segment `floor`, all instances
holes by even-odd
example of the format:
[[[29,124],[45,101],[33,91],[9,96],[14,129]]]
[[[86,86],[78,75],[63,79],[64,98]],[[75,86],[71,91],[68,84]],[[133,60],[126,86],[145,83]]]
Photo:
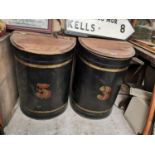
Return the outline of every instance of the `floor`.
[[[50,134],[55,135],[107,135],[128,135],[135,134],[125,119],[121,110],[117,108],[117,104],[113,106],[113,110],[110,116],[104,119],[100,120],[93,120],[82,117],[75,113],[72,109],[69,103],[67,110],[62,114],[57,117],[54,118],[49,120],[38,120],[32,119],[28,117],[23,114],[18,105],[16,111],[13,116],[10,122],[6,127],[5,129],[5,133],[9,135],[46,135]]]

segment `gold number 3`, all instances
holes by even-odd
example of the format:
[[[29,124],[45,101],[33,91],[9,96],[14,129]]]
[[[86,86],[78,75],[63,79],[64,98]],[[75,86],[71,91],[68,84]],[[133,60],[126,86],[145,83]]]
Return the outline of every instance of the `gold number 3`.
[[[100,94],[97,95],[97,99],[101,100],[102,101],[108,100],[110,97],[112,91],[111,87],[107,86],[102,86],[98,89],[100,90]]]

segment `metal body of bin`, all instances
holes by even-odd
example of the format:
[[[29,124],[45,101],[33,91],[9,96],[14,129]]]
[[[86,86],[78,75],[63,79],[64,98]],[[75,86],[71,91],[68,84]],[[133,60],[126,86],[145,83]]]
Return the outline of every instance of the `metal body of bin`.
[[[11,37],[11,41],[15,55],[16,60],[17,64],[17,71],[18,85],[20,97],[20,106],[23,112],[28,116],[38,119],[44,119],[53,117],[58,115],[62,113],[66,108],[68,100],[70,79],[72,64],[72,60],[74,49],[76,42],[76,38],[58,36],[58,38],[53,37],[52,35],[48,35],[36,33],[28,32],[23,32],[15,31]]]
[[[131,58],[135,53],[134,49],[132,47],[129,43],[122,41],[116,41],[100,39],[86,38],[78,38],[78,45],[76,55],[76,60],[74,73],[74,77],[72,87],[71,103],[74,110],[78,113],[84,116],[91,118],[103,118],[109,115],[112,109],[112,107],[116,98],[125,72],[128,68]]]

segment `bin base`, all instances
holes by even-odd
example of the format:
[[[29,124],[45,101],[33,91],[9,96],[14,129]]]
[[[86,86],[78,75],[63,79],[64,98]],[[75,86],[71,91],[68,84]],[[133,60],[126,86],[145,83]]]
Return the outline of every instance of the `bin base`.
[[[86,111],[88,110],[83,110],[85,109],[81,107],[80,109],[80,105],[79,107],[78,103],[76,103],[72,98],[71,101],[71,106],[75,112],[81,116],[86,117],[84,118],[97,119],[101,119],[105,118],[109,116],[112,110],[112,108],[107,110],[106,112],[101,113],[99,112],[100,113],[95,112],[97,113],[93,112],[95,113],[91,112]]]
[[[35,111],[29,109],[29,110],[25,107],[22,105],[20,105],[21,111],[27,116],[31,118],[40,120],[45,119],[50,119],[57,116],[61,114],[66,110],[67,106],[67,104],[63,104],[65,105],[59,108],[56,109],[58,110],[52,110],[51,112]]]

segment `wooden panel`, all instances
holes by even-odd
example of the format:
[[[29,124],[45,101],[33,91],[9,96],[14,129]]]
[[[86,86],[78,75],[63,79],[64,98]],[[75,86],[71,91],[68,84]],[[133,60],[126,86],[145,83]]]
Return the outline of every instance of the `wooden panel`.
[[[7,69],[6,67],[8,67],[7,63],[8,64],[7,60],[8,61],[9,60],[5,58],[8,58],[9,44],[9,35],[7,35],[5,36],[0,38],[0,85],[2,81],[2,79],[3,81],[6,76],[7,72],[6,68]]]
[[[63,25],[65,25],[64,21],[65,23],[64,19],[53,19],[52,22],[53,26],[52,24],[52,32],[55,32],[53,33],[62,31],[62,28],[63,30],[65,26]]]
[[[154,67],[155,64],[155,54],[153,53],[148,51],[148,50],[138,46],[139,45],[134,45],[136,44],[132,43],[134,48],[135,48],[136,52],[136,54],[142,57],[146,60],[150,62]]]
[[[18,94],[16,81],[15,66],[13,54],[11,50],[10,42],[9,38],[10,36],[9,34],[4,37],[0,38],[0,112],[2,115],[4,125],[6,125],[10,119],[11,117],[13,108],[16,103]]]
[[[131,127],[132,127],[136,134],[140,133],[140,135],[143,131],[145,125],[146,117],[147,119],[148,106],[148,102],[150,101],[137,97],[133,97],[130,102],[128,107],[124,115],[126,120],[127,120]]]

